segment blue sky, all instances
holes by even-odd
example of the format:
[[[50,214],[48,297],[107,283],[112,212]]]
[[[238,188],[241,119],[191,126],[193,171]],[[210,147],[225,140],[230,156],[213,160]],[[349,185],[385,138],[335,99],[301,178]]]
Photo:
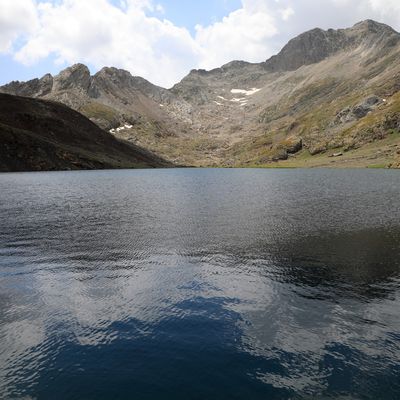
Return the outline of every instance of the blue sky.
[[[240,0],[203,0],[193,1],[171,0],[159,1],[165,10],[164,17],[170,20],[177,25],[186,27],[194,34],[194,27],[198,24],[206,26],[220,20],[231,12],[240,8],[241,4]]]
[[[199,0],[195,1],[185,0],[161,0],[157,2],[163,7],[164,11],[163,13],[156,12],[153,14],[159,17],[168,19],[178,26],[182,26],[188,28],[193,34],[195,30],[195,26],[199,24],[205,26],[209,25],[220,20],[231,12],[240,8],[241,4],[241,0]],[[119,0],[113,0],[112,2],[117,5],[120,3]]]
[[[235,59],[257,62],[263,61],[275,54],[293,37],[311,28],[346,28],[361,20],[369,18],[384,22],[400,30],[400,0],[324,0],[321,8],[321,0],[0,0],[0,84],[15,80],[25,80],[42,76],[48,72],[55,74],[65,67],[78,62],[87,64],[93,73],[105,66],[113,66],[126,69],[157,84],[168,87],[180,80],[193,68],[215,68]]]

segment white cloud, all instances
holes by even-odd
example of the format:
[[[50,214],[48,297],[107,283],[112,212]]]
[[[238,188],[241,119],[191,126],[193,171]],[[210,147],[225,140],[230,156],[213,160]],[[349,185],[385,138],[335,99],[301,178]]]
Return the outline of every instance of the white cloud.
[[[284,9],[280,10],[282,18],[284,21],[288,21],[290,18],[290,17],[294,15],[295,13],[292,7],[288,6],[290,7],[288,7]]]
[[[108,65],[127,69],[158,84],[169,86],[179,80],[192,68],[213,68],[235,59],[242,59],[255,62],[264,60],[276,52],[292,37],[313,27],[331,28],[345,27],[367,18],[377,19],[398,29],[400,25],[400,2],[396,0],[325,0],[322,8],[320,0],[243,0],[240,8],[232,12],[221,20],[206,26],[197,26],[193,36],[188,30],[162,18],[164,8],[155,0],[121,0],[118,6],[110,0],[49,0],[45,3],[34,0],[1,0],[0,27],[0,53],[13,53],[16,60],[27,65],[33,65],[49,56],[55,57],[59,63],[83,62],[98,68]]]
[[[66,63],[85,62],[100,68],[106,65],[126,68],[136,75],[140,75],[159,83],[170,84],[184,74],[196,60],[197,55],[192,36],[186,29],[176,27],[168,21],[163,21],[146,15],[146,10],[153,10],[153,4],[147,1],[137,0],[126,1],[121,8],[113,6],[106,0],[65,0],[60,4],[43,3],[38,5],[40,26],[15,56],[18,61],[31,65],[51,54],[55,54],[59,63]]]
[[[268,39],[277,34],[277,30],[273,17],[267,12],[263,12],[259,10],[251,10],[245,4],[244,7],[231,13],[221,21],[207,27],[197,26],[195,40],[202,50],[202,58],[199,66],[206,68],[211,68],[219,66],[224,63],[236,59],[244,59],[248,61],[259,61],[260,57],[270,52]]]
[[[399,14],[400,12],[400,2],[397,0],[370,0],[369,2],[372,9],[375,12],[383,18],[388,18],[394,22],[394,23],[398,23],[400,18]],[[397,15],[393,14],[397,12]]]
[[[30,0],[1,0],[0,11],[0,53],[5,53],[11,51],[13,43],[16,39],[22,35],[26,35],[33,32],[37,26],[37,17],[35,3]]]

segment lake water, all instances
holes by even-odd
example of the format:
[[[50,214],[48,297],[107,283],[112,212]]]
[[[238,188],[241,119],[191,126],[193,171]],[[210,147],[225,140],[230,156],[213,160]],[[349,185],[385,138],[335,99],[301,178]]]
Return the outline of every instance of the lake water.
[[[242,400],[275,399],[400,399],[400,172],[379,170],[177,170],[164,170],[0,174],[0,399],[105,399]]]

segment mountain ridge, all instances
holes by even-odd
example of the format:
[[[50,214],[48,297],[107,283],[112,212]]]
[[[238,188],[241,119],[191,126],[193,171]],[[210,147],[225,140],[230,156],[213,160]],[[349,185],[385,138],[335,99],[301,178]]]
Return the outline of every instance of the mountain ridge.
[[[172,88],[167,89],[154,85],[143,78],[133,76],[127,71],[107,66],[91,76],[87,66],[77,64],[62,71],[54,77],[50,75],[24,83],[13,82],[0,88],[4,92],[59,101],[84,114],[99,126],[110,131],[117,136],[148,148],[174,162],[190,165],[207,166],[267,165],[302,156],[307,152],[311,156],[326,154],[336,149],[346,154],[388,135],[384,130],[384,119],[389,115],[392,130],[397,130],[397,93],[400,89],[399,84],[400,34],[387,25],[367,19],[350,28],[334,30],[312,29],[290,40],[278,54],[261,63],[249,63],[245,61],[233,61],[213,70],[193,70]],[[339,164],[340,160],[334,159],[327,164]],[[297,152],[292,151],[292,143],[302,143],[295,146]],[[369,103],[369,98],[378,98],[374,104]],[[385,157],[390,161],[396,154]],[[371,119],[367,127],[362,124]]]

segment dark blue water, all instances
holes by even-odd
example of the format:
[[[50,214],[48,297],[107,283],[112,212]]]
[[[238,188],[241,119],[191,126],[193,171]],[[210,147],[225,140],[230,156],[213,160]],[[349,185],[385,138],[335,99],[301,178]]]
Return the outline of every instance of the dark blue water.
[[[400,399],[400,174],[394,171],[262,170],[173,170],[0,174],[0,399],[168,399],[181,400],[202,399]]]

